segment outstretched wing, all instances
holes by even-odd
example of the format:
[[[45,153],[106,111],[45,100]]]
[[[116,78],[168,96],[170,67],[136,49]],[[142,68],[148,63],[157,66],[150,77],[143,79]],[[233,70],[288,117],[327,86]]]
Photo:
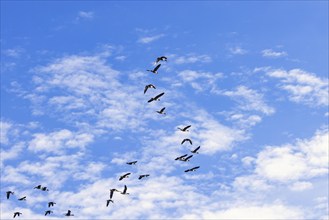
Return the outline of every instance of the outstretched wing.
[[[163,92],[159,94],[155,97],[154,96],[154,100],[157,100],[158,99],[166,93]]]
[[[145,94],[149,87],[148,85],[146,86],[145,86],[144,90],[144,94]]]
[[[154,69],[153,71],[155,72],[160,68],[161,64],[158,64]]]
[[[182,129],[185,131],[192,126],[190,125],[187,126]]]

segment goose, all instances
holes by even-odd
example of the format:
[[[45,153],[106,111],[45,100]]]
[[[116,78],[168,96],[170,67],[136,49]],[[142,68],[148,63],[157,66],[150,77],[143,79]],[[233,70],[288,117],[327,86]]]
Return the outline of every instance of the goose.
[[[66,214],[64,215],[67,216],[73,216],[75,215],[71,214],[71,210],[68,210]]]
[[[128,186],[124,185],[124,189],[122,193],[121,191],[121,194],[124,194],[128,195],[130,193],[127,193],[127,187]]]
[[[11,191],[7,191],[6,194],[6,198],[9,199],[11,194],[12,195],[15,193]]]
[[[34,189],[41,189],[41,185],[37,185],[39,186],[34,187]]]
[[[108,207],[111,201],[112,204],[113,203],[115,202],[111,199],[108,199],[106,205],[106,207]]]
[[[119,181],[120,181],[125,178],[128,178],[131,173],[127,173],[125,174],[121,176],[120,175]]]
[[[181,160],[188,155],[186,154],[181,156],[176,158],[175,160]]]
[[[23,214],[19,212],[15,212],[13,218],[15,218],[17,216],[19,216]]]
[[[57,203],[53,202],[48,202],[48,207],[55,206],[53,205]]]
[[[155,112],[157,112],[157,113],[166,115],[167,114],[163,111],[167,108],[164,107],[160,110]]]
[[[163,92],[154,97],[149,100],[148,99],[148,103],[152,102],[153,101],[160,101],[160,99],[158,99],[166,93]]]
[[[197,171],[195,170],[200,168],[200,166],[196,166],[198,167],[194,167],[190,169],[185,170],[184,172],[188,172],[195,171]]]
[[[46,210],[48,211],[45,211],[45,216],[49,215],[54,212],[50,210]]]
[[[161,64],[159,64],[152,70],[146,70],[155,74],[159,73],[156,71],[160,68]]]
[[[199,145],[198,147],[191,151],[191,153],[200,154],[197,152],[200,148],[200,147]]]
[[[131,161],[133,162],[127,162],[126,164],[130,165],[134,165],[138,162],[136,161]]]
[[[142,178],[150,176],[149,174],[144,174],[146,175],[139,175],[139,178],[137,179],[142,179]]]
[[[44,191],[48,191],[50,190],[46,187],[42,187],[41,190]]]
[[[151,88],[156,89],[156,88],[153,84],[149,84],[145,86],[144,91],[144,95],[148,89]]]
[[[181,143],[182,144],[187,141],[188,142],[192,145],[192,141],[189,139],[188,138],[184,139]]]
[[[189,125],[183,128],[179,128],[178,126],[178,129],[184,132],[188,132],[189,130],[187,129],[191,127],[191,125]]]
[[[26,201],[26,196],[23,197],[17,200],[23,201]]]
[[[166,61],[167,63],[167,57],[163,56],[160,57],[159,56],[156,60],[156,64],[157,63],[161,61]]]

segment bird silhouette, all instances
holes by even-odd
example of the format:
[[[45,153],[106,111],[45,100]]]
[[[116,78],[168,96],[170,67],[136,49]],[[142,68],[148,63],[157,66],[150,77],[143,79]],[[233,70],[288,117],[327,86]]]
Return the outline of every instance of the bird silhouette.
[[[157,58],[155,63],[157,64],[158,62],[163,61],[167,61],[167,57],[163,56]]]
[[[9,199],[10,197],[10,195],[14,195],[14,192],[10,191],[7,191],[6,194],[6,198]]]
[[[188,142],[192,145],[192,141],[189,139],[188,138],[184,139],[181,143],[182,144],[187,141]]]
[[[120,181],[125,178],[128,178],[131,173],[127,173],[125,174],[121,176],[120,175],[119,181]]]
[[[111,201],[112,204],[113,203],[115,202],[111,199],[108,199],[106,205],[106,207],[108,207]]]
[[[75,215],[71,214],[71,210],[68,210],[66,214],[64,215],[67,216],[73,216]]]
[[[121,192],[119,190],[115,189],[110,189],[110,198],[111,200],[115,191],[117,192]]]
[[[182,161],[186,162],[189,161],[190,158],[194,156],[192,155],[191,155],[187,157],[182,159]]]
[[[131,161],[133,162],[127,162],[126,164],[130,165],[134,165],[138,162],[136,161]]]
[[[189,125],[183,128],[179,128],[178,126],[178,129],[184,132],[188,132],[189,130],[187,129],[191,127],[191,125]]]
[[[139,178],[137,179],[142,179],[142,178],[150,176],[149,174],[145,174],[143,175],[139,175]]]
[[[54,202],[48,202],[48,207],[50,207],[55,206],[53,205],[57,203]]]
[[[121,194],[124,194],[128,195],[130,193],[127,193],[127,187],[128,186],[124,185],[124,189],[122,193],[121,191]]]
[[[181,160],[189,154],[184,154],[186,155],[183,155],[179,157],[178,157],[174,160]]]
[[[42,187],[41,190],[44,191],[48,191],[50,190],[46,187]]]
[[[54,212],[50,210],[46,210],[48,211],[45,211],[45,216],[49,215]]]
[[[144,95],[146,93],[149,88],[157,89],[156,88],[153,84],[149,84],[145,86],[144,91]]]
[[[37,185],[39,186],[34,187],[34,189],[41,189],[41,185]]]
[[[188,172],[195,171],[201,167],[199,166],[195,167],[194,167],[190,169],[185,170],[184,172]]]
[[[167,108],[164,107],[160,110],[155,112],[157,112],[157,113],[166,115],[167,114],[163,111]]]
[[[159,73],[156,71],[160,68],[161,64],[159,64],[152,70],[146,70],[155,74]]]
[[[160,99],[158,99],[166,93],[163,92],[154,97],[148,100],[148,104],[149,103],[153,101],[160,101]]]
[[[23,197],[17,200],[23,201],[26,201],[26,196]]]
[[[191,151],[191,153],[200,154],[197,152],[200,148],[200,147],[199,145],[198,147]]]
[[[19,212],[15,212],[13,218],[15,218],[17,216],[19,216],[23,214]]]

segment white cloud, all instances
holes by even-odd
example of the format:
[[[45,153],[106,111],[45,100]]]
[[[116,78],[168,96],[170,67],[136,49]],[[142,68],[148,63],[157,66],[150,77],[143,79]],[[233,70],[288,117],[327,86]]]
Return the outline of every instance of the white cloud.
[[[256,91],[245,86],[238,86],[235,90],[229,91],[225,91],[218,93],[226,96],[231,97],[239,103],[239,108],[246,111],[258,111],[266,115],[270,115],[274,113],[275,109],[266,104],[264,100],[263,99],[263,95]],[[256,118],[255,118],[252,119],[258,121],[260,120]]]
[[[240,47],[236,46],[237,47],[233,47],[229,48],[230,53],[234,55],[243,55],[247,53],[248,53],[248,51]]]
[[[156,35],[144,37],[139,38],[137,42],[139,43],[146,44],[153,42],[165,36],[164,34],[160,34]]]
[[[263,57],[267,57],[276,58],[286,56],[288,55],[287,52],[283,51],[274,51],[271,49],[266,49],[262,51],[262,55]]]
[[[94,18],[94,12],[90,11],[89,12],[85,11],[79,11],[78,14],[77,19],[76,17],[77,20],[82,19],[89,19],[89,20]]]
[[[3,53],[6,56],[14,58],[18,58],[26,51],[22,48],[18,47],[10,49],[8,49],[4,50]]]
[[[208,55],[201,55],[189,54],[185,56],[180,56],[176,57],[176,55],[171,55],[171,58],[175,64],[188,64],[200,62],[203,63],[208,63],[212,61],[212,58]]]
[[[8,140],[9,140],[8,138],[9,132],[13,125],[11,125],[13,124],[2,120],[0,120],[0,143],[3,144],[8,144]]]
[[[188,83],[196,90],[200,92],[205,90],[214,88],[218,79],[223,78],[223,74],[221,73],[220,73],[200,72],[191,70],[184,70],[180,72],[179,71],[178,75],[182,81]]]
[[[329,88],[328,79],[323,79],[318,77],[312,73],[307,72],[300,69],[293,69],[289,71],[278,69],[274,69],[272,70],[268,70],[266,74],[270,77],[275,78],[279,78],[280,82],[279,88],[286,90],[289,94],[289,99],[294,102],[306,104],[310,106],[329,106]]]

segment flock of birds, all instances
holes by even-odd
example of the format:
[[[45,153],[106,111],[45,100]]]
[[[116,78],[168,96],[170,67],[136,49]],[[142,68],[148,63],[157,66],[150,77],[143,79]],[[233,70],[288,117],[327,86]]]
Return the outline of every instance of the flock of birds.
[[[123,195],[130,195],[127,191],[128,188],[125,184],[122,191],[114,188],[110,189],[109,199],[106,200],[106,207],[108,207],[110,203],[114,203],[113,197],[115,191]],[[193,156],[193,154],[198,154],[198,150],[201,148],[199,146],[189,152],[193,153],[191,155],[185,154],[174,159],[180,161],[186,162],[190,160]],[[155,64],[156,64],[155,68],[147,71],[157,74],[162,62],[163,61],[167,62],[167,57],[161,56],[156,59]],[[160,101],[160,97],[162,97],[165,93],[163,92],[153,97],[148,100],[148,103],[155,101]],[[144,94],[150,89],[157,89],[153,84],[147,84],[144,89]],[[33,188],[42,191],[49,191],[49,188],[39,185]],[[179,130],[183,132],[189,132],[189,128],[191,128],[191,125],[188,125],[182,128],[178,127]],[[121,181],[126,178],[127,178],[132,174],[129,172],[124,174],[119,177],[119,181]],[[200,168],[200,166],[196,166],[189,169],[187,169],[183,172],[190,172],[195,171]],[[192,140],[188,138],[182,139],[181,146],[186,142],[192,145]],[[6,191],[6,199],[10,199],[14,193],[13,191]],[[157,111],[157,113],[165,115],[165,107],[164,107]],[[139,180],[150,176],[150,174],[143,174],[138,177]],[[13,218],[19,217],[23,213],[16,211],[18,212],[14,212]],[[52,214],[53,210],[47,209],[44,214],[46,216]],[[69,216],[74,216],[70,210],[66,210],[68,211],[62,215]],[[51,201],[47,204],[48,208],[52,207],[57,203]],[[133,161],[125,163],[128,165],[134,165],[139,161]],[[26,196],[21,197],[17,199],[20,201],[26,201]]]

